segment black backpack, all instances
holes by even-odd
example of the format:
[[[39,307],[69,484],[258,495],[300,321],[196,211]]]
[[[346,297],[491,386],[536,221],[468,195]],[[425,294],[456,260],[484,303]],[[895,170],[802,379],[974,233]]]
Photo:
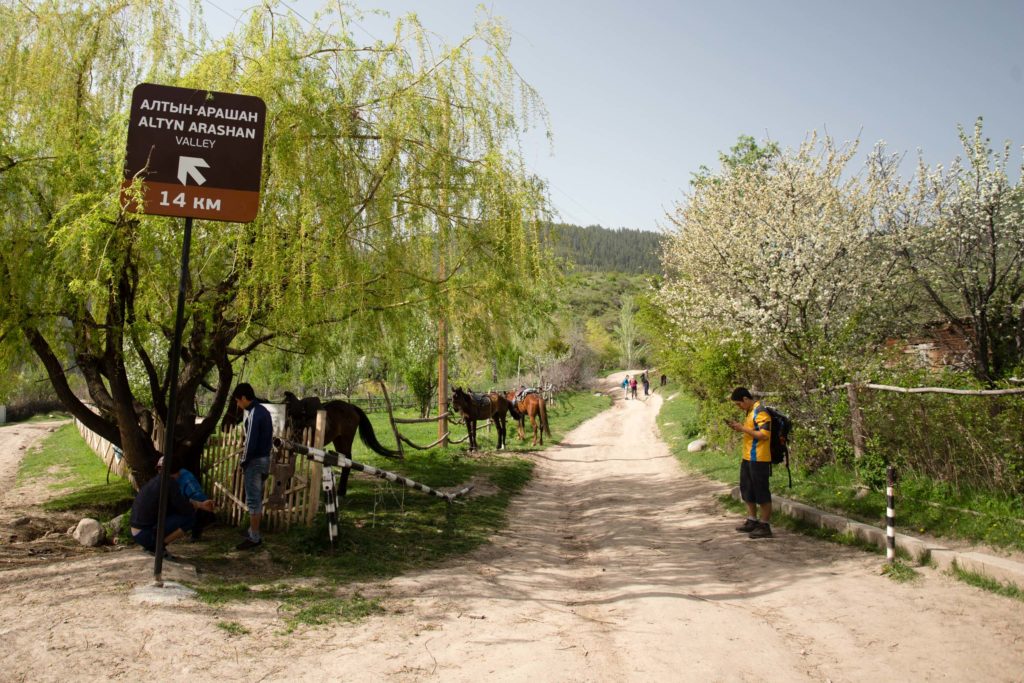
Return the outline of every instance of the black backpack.
[[[789,440],[793,425],[791,419],[776,409],[762,404],[762,410],[768,413],[771,419],[769,444],[772,465],[785,464],[789,480],[789,486],[792,487],[792,479],[789,464]]]

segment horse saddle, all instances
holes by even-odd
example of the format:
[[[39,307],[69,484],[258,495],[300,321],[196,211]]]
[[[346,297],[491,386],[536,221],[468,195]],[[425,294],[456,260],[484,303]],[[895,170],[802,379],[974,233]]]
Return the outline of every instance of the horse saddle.
[[[514,400],[517,402],[523,400],[527,396],[531,394],[539,394],[538,390],[534,388],[526,388],[517,393]]]
[[[491,399],[489,395],[485,394],[480,394],[472,393],[471,397],[474,403],[478,408],[482,409],[486,409],[490,407],[491,403]]]

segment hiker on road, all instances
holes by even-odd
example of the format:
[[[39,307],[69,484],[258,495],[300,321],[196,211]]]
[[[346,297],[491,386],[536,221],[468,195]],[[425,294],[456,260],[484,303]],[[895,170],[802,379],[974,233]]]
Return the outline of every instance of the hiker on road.
[[[746,503],[748,513],[745,522],[735,530],[748,533],[750,538],[769,538],[773,536],[770,524],[772,509],[769,482],[771,471],[770,433],[771,417],[760,401],[755,401],[747,387],[738,387],[732,392],[731,400],[745,415],[743,422],[726,421],[728,427],[743,434],[740,474],[740,488],[742,500]],[[756,512],[760,506],[760,518]]]

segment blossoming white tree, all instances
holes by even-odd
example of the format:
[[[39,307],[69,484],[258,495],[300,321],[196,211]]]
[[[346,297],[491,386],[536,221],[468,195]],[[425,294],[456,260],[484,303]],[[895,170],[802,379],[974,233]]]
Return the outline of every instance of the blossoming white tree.
[[[720,331],[724,338],[740,338],[753,342],[753,350],[767,354],[781,352],[804,367],[829,350],[856,348],[873,336],[869,295],[883,291],[887,282],[889,260],[878,251],[873,229],[873,185],[859,176],[845,173],[857,144],[837,145],[831,138],[812,135],[796,150],[780,150],[772,144],[759,155],[744,154],[747,163],[724,163],[721,172],[696,178],[689,196],[668,216],[672,226],[663,257],[667,278],[658,298],[681,334]]]
[[[1017,369],[1024,358],[1024,187],[1020,179],[1013,185],[1006,172],[1011,146],[1007,142],[1000,156],[993,151],[983,133],[980,117],[970,135],[962,127],[959,134],[966,158],[957,158],[946,171],[940,166],[930,168],[921,161],[914,183],[902,183],[895,173],[894,162],[879,155],[872,159],[871,172],[875,185],[883,190],[879,195],[879,227],[892,238],[893,250],[920,293],[922,302],[932,310],[931,315],[950,323],[970,344],[976,378],[990,384]]]

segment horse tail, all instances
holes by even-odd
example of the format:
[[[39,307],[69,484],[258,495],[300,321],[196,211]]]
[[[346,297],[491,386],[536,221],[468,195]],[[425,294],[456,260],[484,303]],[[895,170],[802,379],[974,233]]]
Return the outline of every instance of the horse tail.
[[[540,411],[542,419],[542,426],[550,438],[552,436],[549,425],[548,420],[546,409],[546,402],[542,399],[540,403]]]
[[[356,405],[352,404],[359,417],[359,434],[364,444],[376,453],[382,456],[397,459],[401,456],[398,451],[389,450],[381,444],[376,437],[372,424],[364,411]]]

